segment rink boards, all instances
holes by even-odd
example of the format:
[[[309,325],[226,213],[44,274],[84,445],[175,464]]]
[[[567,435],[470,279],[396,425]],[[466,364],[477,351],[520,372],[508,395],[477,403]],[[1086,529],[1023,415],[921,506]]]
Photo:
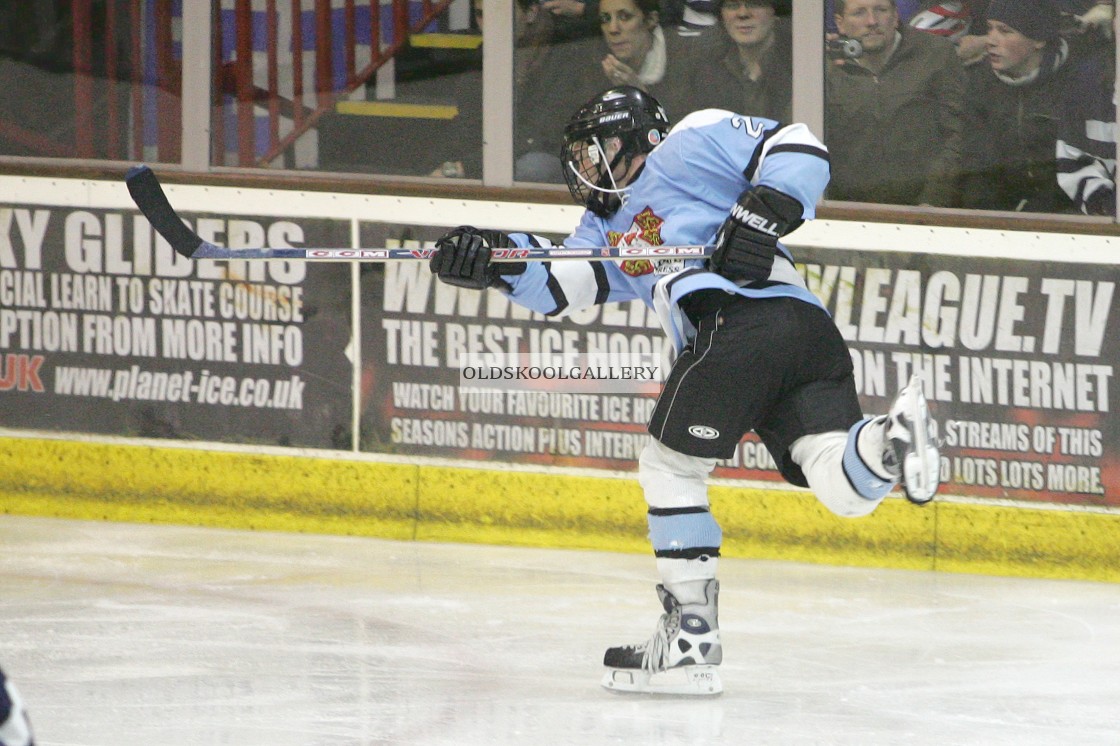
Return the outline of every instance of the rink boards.
[[[411,463],[307,453],[298,455],[201,446],[104,442],[66,438],[8,437],[0,440],[0,490],[5,512],[16,514],[372,536],[396,539],[648,552],[644,502],[632,474],[593,475],[514,468],[497,469],[419,459]],[[871,516],[855,520],[834,517],[806,491],[718,484],[711,487],[712,506],[724,531],[724,556],[782,559],[824,563],[1040,577],[1120,581],[1120,566],[1115,547],[1120,531],[1120,516],[1110,511],[1046,507],[947,497],[920,509],[893,495]]]
[[[410,538],[647,552],[644,503],[632,473],[650,400],[648,392],[546,389],[530,396],[472,397],[460,390],[451,352],[519,349],[541,363],[592,350],[663,355],[662,333],[640,303],[605,308],[559,323],[521,312],[495,293],[471,294],[432,283],[425,264],[310,266],[293,263],[182,264],[165,252],[116,182],[0,177],[0,293],[0,492],[6,512]],[[791,240],[810,288],[822,298],[852,348],[860,396],[868,412],[883,411],[899,381],[920,368],[943,431],[944,498],[922,510],[892,497],[869,519],[843,520],[831,516],[806,492],[785,487],[757,440],[746,439],[734,458],[718,468],[711,495],[729,556],[1054,577],[1120,580],[1120,434],[1114,421],[1116,341],[1117,238],[820,221],[807,224]],[[206,239],[231,245],[425,246],[449,226],[467,223],[562,237],[579,217],[575,208],[545,205],[172,185],[168,197]],[[655,244],[656,221],[641,227]]]

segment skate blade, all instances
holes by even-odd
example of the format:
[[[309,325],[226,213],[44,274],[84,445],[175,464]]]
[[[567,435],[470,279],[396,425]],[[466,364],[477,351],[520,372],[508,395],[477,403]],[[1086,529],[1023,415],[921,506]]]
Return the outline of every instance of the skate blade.
[[[609,669],[604,676],[601,683],[605,689],[616,692],[658,695],[689,696],[715,696],[721,694],[723,690],[722,683],[715,665],[694,665],[675,668],[653,674],[639,669]]]
[[[935,447],[929,446],[919,452],[908,455],[904,469],[905,473],[903,484],[905,495],[913,503],[923,505],[932,501],[939,487],[939,466],[940,462],[939,453]]]
[[[936,441],[936,432],[930,432],[926,427],[934,428],[928,412],[928,406],[921,388],[922,384],[921,379],[915,375],[911,379],[908,385],[916,390],[912,411],[908,413],[912,426],[913,452],[906,456],[903,471],[904,475],[903,484],[904,492],[910,501],[920,505],[930,502],[938,490],[940,478],[940,456]]]

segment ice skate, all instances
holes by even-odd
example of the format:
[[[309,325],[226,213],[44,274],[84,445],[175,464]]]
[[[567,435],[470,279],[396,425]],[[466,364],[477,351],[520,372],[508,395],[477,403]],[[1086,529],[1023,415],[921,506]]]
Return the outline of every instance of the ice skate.
[[[932,500],[939,486],[940,463],[936,421],[931,418],[923,392],[921,379],[914,375],[906,386],[899,392],[891,406],[887,419],[884,443],[883,464],[900,482],[908,499],[917,504],[925,504]]]
[[[718,625],[718,580],[712,579],[705,584],[705,604],[682,604],[661,584],[656,588],[665,611],[659,620],[653,636],[649,641],[635,645],[608,648],[604,656],[604,665],[609,669],[602,680],[602,686],[610,691],[699,696],[719,695],[722,691],[722,684],[716,668],[723,660]]]

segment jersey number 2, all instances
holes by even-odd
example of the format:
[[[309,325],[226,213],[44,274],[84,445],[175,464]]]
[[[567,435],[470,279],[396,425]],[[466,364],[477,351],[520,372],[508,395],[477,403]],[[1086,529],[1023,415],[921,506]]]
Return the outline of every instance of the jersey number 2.
[[[757,139],[761,137],[765,131],[765,127],[763,123],[754,121],[752,117],[732,117],[731,122],[732,126],[736,128],[744,128],[746,133],[750,136]]]

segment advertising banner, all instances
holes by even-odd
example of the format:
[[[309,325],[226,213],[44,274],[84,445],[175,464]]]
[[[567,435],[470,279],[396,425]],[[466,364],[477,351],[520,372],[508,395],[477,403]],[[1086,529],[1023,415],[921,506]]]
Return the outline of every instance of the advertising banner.
[[[349,447],[351,411],[351,366],[345,354],[351,330],[350,268],[297,262],[193,262],[177,256],[137,212],[26,206],[0,208],[0,426],[126,436],[187,439],[329,448]],[[349,221],[267,217],[197,218],[190,223],[205,240],[233,247],[263,246],[349,245]]]
[[[814,250],[801,252],[802,270],[811,290],[824,301],[851,348],[859,392],[868,412],[885,412],[893,394],[915,371],[923,376],[930,405],[942,427],[942,476],[946,493],[1052,502],[1120,506],[1120,432],[1115,417],[1120,318],[1115,293],[1120,267],[933,255]]]
[[[1116,402],[1115,370],[1120,354],[1115,288],[1120,270],[1109,266],[943,256],[808,249],[799,252],[799,268],[811,289],[824,302],[850,346],[860,398],[869,414],[885,413],[896,391],[915,373],[921,374],[941,431],[943,491],[956,495],[1120,507],[1120,429],[1110,414]],[[424,261],[366,267],[362,280],[362,448],[376,452],[619,470],[634,470],[656,394],[636,384],[631,392],[551,380],[534,391],[506,384],[464,388],[459,360],[465,355],[518,353],[530,361],[578,360],[606,349],[614,354],[648,354],[669,361],[670,352],[654,315],[641,303],[598,306],[565,319],[546,318],[511,304],[500,292],[461,290],[435,281]],[[718,466],[715,477],[781,481],[769,454],[753,434],[743,440],[734,458]],[[443,230],[364,223],[362,246],[429,245]]]
[[[669,348],[653,313],[640,303],[598,306],[565,319],[550,319],[515,305],[498,292],[464,290],[439,283],[431,274],[426,261],[370,265],[362,275],[363,447],[371,451],[607,469],[631,469],[646,439],[645,427],[659,387],[646,378],[621,380],[626,371],[610,370],[604,358],[619,362],[668,360]],[[402,229],[381,224],[362,224],[362,246],[427,246],[444,231],[430,228]],[[519,380],[489,381],[462,379],[460,362],[484,356],[521,367]]]
[[[0,208],[0,426],[66,432],[340,449],[352,449],[351,270],[350,263],[187,261],[175,255],[140,216],[132,211],[22,205]],[[885,413],[895,392],[917,371],[940,426],[944,491],[948,494],[1094,506],[1120,506],[1120,428],[1111,414],[1117,400],[1115,373],[1120,354],[1116,265],[923,254],[817,249],[798,250],[799,269],[850,345],[858,392],[868,414]],[[360,264],[360,449],[368,452],[628,471],[635,468],[658,387],[633,371],[671,364],[671,350],[653,313],[640,302],[596,306],[559,320],[528,312],[496,291],[461,290],[435,281],[425,260]],[[233,246],[351,246],[349,219],[187,215],[205,240]],[[445,229],[361,221],[359,234],[362,247],[428,247]],[[780,481],[770,456],[752,434],[714,474],[721,478]],[[623,377],[613,366],[634,363]],[[476,363],[465,380],[464,361]]]

